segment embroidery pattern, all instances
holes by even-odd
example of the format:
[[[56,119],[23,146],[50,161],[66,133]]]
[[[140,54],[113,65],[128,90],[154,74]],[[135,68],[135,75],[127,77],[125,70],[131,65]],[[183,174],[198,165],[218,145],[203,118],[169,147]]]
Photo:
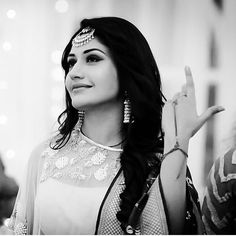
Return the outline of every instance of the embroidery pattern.
[[[18,222],[16,223],[17,208],[15,208],[12,214],[12,215],[5,224],[6,224],[7,227],[15,233],[13,234],[20,235],[27,235],[28,228],[27,226],[27,222],[25,219],[23,224],[23,222]]]
[[[118,171],[120,167],[120,163],[119,158],[121,151],[107,147],[99,145],[97,145],[93,142],[91,142],[86,138],[79,132],[74,131],[70,139],[66,145],[62,149],[58,150],[54,150],[49,147],[42,153],[42,157],[44,158],[44,162],[42,174],[39,182],[43,182],[50,178],[59,179],[63,181],[70,182],[75,184],[92,180],[93,181],[108,181],[112,180]]]

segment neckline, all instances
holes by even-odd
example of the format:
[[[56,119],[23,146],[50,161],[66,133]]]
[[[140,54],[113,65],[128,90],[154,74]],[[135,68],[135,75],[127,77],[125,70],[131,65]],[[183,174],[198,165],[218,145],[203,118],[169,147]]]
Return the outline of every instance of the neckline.
[[[103,145],[96,142],[86,136],[80,131],[79,130],[79,134],[83,140],[84,140],[91,144],[107,150],[118,152],[122,152],[124,150],[120,148],[115,148]]]

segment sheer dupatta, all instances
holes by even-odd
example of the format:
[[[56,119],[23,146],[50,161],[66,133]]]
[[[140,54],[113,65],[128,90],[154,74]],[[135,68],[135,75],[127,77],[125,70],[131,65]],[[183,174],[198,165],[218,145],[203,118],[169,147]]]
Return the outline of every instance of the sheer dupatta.
[[[8,223],[8,228],[16,234],[40,234],[39,218],[40,213],[35,210],[35,203],[34,205],[38,184],[39,184],[42,167],[43,161],[42,152],[46,146],[45,143],[37,147],[32,153],[29,159],[27,167],[22,180],[15,204],[13,212],[11,217]]]

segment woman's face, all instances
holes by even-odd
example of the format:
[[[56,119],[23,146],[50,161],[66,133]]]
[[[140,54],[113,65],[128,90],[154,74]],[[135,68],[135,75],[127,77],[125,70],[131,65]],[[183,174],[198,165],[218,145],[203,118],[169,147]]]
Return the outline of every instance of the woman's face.
[[[116,67],[115,66],[111,58],[108,48],[99,42],[99,40],[95,38],[88,43],[82,46],[78,47],[73,46],[68,56],[67,60],[69,67],[69,71],[66,77],[65,85],[70,95],[72,102],[73,107],[79,110],[86,110],[98,106],[109,104],[114,104],[118,102],[119,85]]]

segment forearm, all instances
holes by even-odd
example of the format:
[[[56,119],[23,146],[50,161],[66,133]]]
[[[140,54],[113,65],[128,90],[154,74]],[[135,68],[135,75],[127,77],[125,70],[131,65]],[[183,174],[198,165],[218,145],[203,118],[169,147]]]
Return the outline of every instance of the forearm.
[[[163,185],[163,192],[168,212],[170,233],[182,233],[185,220],[186,196],[186,160],[188,149],[189,139],[201,128],[204,123],[216,113],[224,110],[224,107],[215,106],[208,108],[206,112],[198,116],[196,108],[195,88],[190,68],[185,66],[186,84],[182,87],[182,91],[176,94],[173,98],[165,103],[162,113],[162,124],[165,135],[165,144],[164,153],[169,153],[162,162],[160,173],[160,177]],[[170,153],[171,148],[173,152]]]
[[[169,222],[169,230],[171,234],[180,234],[183,232],[183,228],[185,220],[186,196],[186,157],[181,151],[177,150],[167,155],[163,161],[161,167],[160,176],[162,184],[163,192],[168,212],[167,215]],[[164,153],[166,153],[175,145],[170,145],[166,144],[165,146]],[[184,151],[187,152],[188,148],[188,141],[183,146]]]

